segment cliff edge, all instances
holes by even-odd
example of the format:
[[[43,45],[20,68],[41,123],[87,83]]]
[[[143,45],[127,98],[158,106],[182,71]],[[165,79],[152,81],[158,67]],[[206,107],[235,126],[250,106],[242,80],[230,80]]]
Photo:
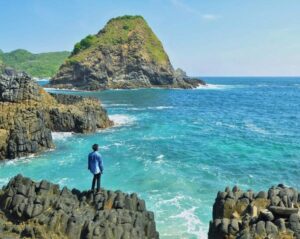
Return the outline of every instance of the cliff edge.
[[[174,70],[166,53],[160,41],[151,29],[142,16],[122,16],[110,20],[103,29],[96,34],[88,36],[75,45],[73,52],[63,65],[60,68],[58,73],[51,79],[50,83],[51,87],[62,88],[73,88],[87,90],[112,89],[148,88],[153,87],[176,88],[194,88],[201,84],[205,84],[203,81],[190,78],[180,69]]]
[[[114,239],[118,238],[145,239],[156,239],[160,237],[157,231],[153,213],[146,210],[145,202],[134,193],[129,195],[118,191],[109,191],[103,190],[100,194],[96,194],[86,191],[81,192],[76,189],[70,190],[65,187],[61,190],[58,185],[43,180],[40,182],[36,182],[17,174],[0,192],[0,232],[1,238],[33,238],[46,239],[50,238],[55,239]]]
[[[105,110],[97,99],[85,98],[77,96],[49,94],[25,73],[16,71],[10,68],[1,67],[0,72],[0,160],[9,159],[26,156],[33,153],[37,153],[50,148],[54,147],[52,139],[51,131],[56,131],[84,133],[94,132],[98,129],[109,127],[113,124],[109,119]]]

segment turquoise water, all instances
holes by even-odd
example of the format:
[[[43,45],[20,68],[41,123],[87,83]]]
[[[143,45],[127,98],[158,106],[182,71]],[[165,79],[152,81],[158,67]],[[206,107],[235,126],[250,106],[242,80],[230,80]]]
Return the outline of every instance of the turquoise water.
[[[252,188],[256,190],[266,189],[275,184],[282,183],[297,187],[300,179],[300,78],[206,78],[207,82],[211,84],[207,88],[194,90],[164,90],[154,89],[132,90],[120,90],[88,93],[84,92],[65,92],[69,93],[100,97],[117,126],[92,135],[78,135],[55,133],[56,150],[34,157],[8,162],[0,165],[0,185],[5,184],[11,176],[20,173],[38,180],[45,178],[61,185],[86,189],[90,187],[91,176],[87,170],[86,157],[93,143],[99,143],[105,162],[105,171],[102,182],[105,188],[119,189],[129,192],[136,192],[147,201],[147,208],[155,212],[157,226],[162,238],[207,238],[208,224],[211,217],[211,210],[217,191],[236,184],[245,189]]]

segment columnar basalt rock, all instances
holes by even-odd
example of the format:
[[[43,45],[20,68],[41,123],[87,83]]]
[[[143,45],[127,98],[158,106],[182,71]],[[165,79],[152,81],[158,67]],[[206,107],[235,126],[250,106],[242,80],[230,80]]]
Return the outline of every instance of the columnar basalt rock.
[[[155,239],[159,238],[154,219],[154,214],[146,209],[144,200],[138,198],[136,194],[126,194],[119,191],[109,191],[103,190],[100,194],[95,194],[89,191],[80,192],[76,189],[70,190],[65,187],[61,190],[59,186],[44,180],[38,183],[31,180],[20,175],[16,175],[0,192],[0,235],[6,238],[33,238],[46,239],[51,238],[56,239],[60,238],[79,239],[119,239],[123,238],[140,239]]]
[[[219,192],[213,207],[213,219],[210,223],[208,238],[211,239],[267,239],[294,239],[292,238],[300,239],[300,213],[299,209],[300,205],[300,194],[296,189],[287,187],[281,184],[280,185],[271,187],[267,192],[262,191],[255,194],[251,189],[245,192],[235,187],[231,190],[227,187],[224,192]]]
[[[94,132],[98,129],[109,127],[113,124],[109,119],[105,110],[101,106],[100,102],[95,99],[76,96],[49,94],[42,88],[29,76],[22,72],[17,72],[9,68],[0,68],[0,160],[8,158],[9,159],[26,156],[29,154],[36,153],[54,147],[52,140],[51,131],[71,131],[79,133],[85,133]]]

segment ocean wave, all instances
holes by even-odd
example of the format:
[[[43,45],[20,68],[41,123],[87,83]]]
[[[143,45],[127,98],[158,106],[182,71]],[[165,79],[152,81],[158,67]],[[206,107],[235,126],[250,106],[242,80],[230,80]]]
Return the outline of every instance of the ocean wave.
[[[52,139],[54,140],[58,140],[62,141],[62,140],[64,141],[68,138],[72,136],[73,136],[74,133],[72,132],[52,132]]]
[[[57,180],[56,179],[56,183],[62,186],[68,185],[66,184],[71,181],[70,178],[63,177],[65,178],[61,178]]]
[[[176,218],[183,219],[187,228],[187,233],[194,235],[198,238],[201,239],[207,239],[207,234],[205,230],[204,229],[204,225],[197,215],[196,216],[195,210],[197,209],[196,207],[192,207],[192,208],[184,210],[180,213],[178,215],[172,216],[170,217],[172,218]]]
[[[248,129],[253,132],[261,134],[269,134],[269,133],[268,131],[264,129],[259,127],[253,123],[246,123],[245,125],[247,129]]]
[[[205,85],[201,85],[194,89],[201,90],[226,90],[235,88],[239,88],[242,86],[240,85],[228,85],[212,84],[207,84]]]
[[[157,207],[161,207],[162,205],[166,205],[170,206],[171,205],[176,207],[179,208],[181,207],[181,201],[184,201],[185,200],[185,196],[183,195],[176,195],[176,196],[170,199],[159,200],[156,205]]]
[[[157,155],[155,162],[157,164],[163,164],[165,162],[164,157],[166,157],[162,154],[158,156]]]
[[[0,178],[0,187],[4,186],[5,185],[9,182],[9,178]]]
[[[67,91],[72,92],[88,92],[90,91],[79,90],[74,88],[72,89],[57,88],[51,88],[45,87],[44,90],[48,92],[49,91],[54,91],[69,92]]]
[[[175,107],[171,106],[151,106],[153,107],[149,106],[151,107],[131,107],[126,109],[126,110],[135,111],[153,110],[159,110],[172,109]]]
[[[147,108],[141,107],[142,108],[134,107],[129,107],[131,108],[127,108],[127,110],[134,111],[140,111],[147,110]]]
[[[104,105],[107,107],[119,107],[128,106],[132,106],[132,104],[116,104],[110,103],[112,104],[109,103]]]
[[[216,126],[223,126],[229,128],[235,128],[239,127],[236,125],[225,123],[218,121],[214,124],[216,124]]]
[[[164,137],[160,136],[144,136],[142,139],[142,140],[149,141],[166,140],[173,140],[177,138],[177,136],[175,135],[173,136]]]
[[[130,115],[122,114],[113,114],[115,115],[110,115],[109,118],[114,122],[114,126],[117,127],[124,126],[128,126],[132,125],[136,121],[136,117]]]
[[[156,110],[171,109],[175,107],[172,106],[158,106],[154,107],[148,107],[146,108],[152,110]]]

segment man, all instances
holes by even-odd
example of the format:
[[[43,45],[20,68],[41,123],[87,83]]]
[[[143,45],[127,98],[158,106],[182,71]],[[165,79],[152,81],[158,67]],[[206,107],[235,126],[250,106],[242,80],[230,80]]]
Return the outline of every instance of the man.
[[[103,163],[102,158],[99,152],[98,153],[99,148],[98,144],[94,144],[92,147],[93,151],[88,156],[88,168],[93,175],[92,187],[92,191],[94,191],[95,187],[95,183],[97,182],[97,191],[99,194],[100,190],[100,186],[101,174],[102,174],[104,169],[103,167]]]

